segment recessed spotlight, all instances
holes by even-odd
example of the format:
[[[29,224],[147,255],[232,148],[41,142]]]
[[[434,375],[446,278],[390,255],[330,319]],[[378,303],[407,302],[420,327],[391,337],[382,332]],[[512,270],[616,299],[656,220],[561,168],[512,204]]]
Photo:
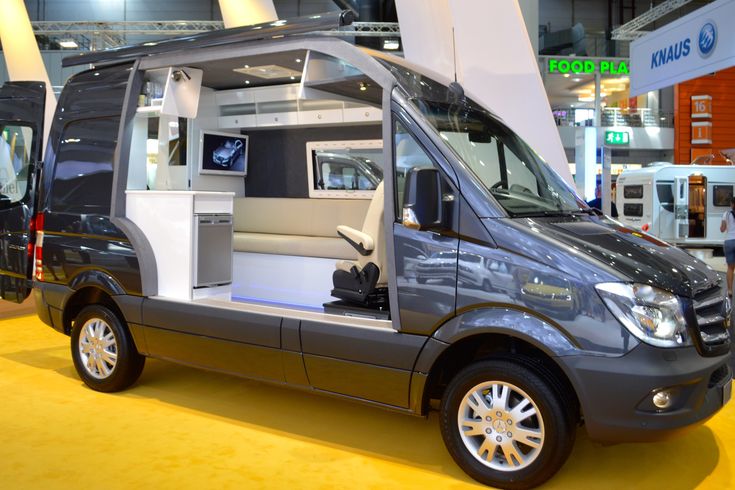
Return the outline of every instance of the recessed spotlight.
[[[571,81],[576,82],[580,82],[581,80],[581,78],[575,78]]]
[[[249,80],[245,80],[245,84],[247,85],[251,83]]]
[[[295,80],[296,77],[294,76],[290,76],[291,81],[292,80]]]
[[[301,63],[302,61],[302,59],[298,58],[296,58],[295,61],[297,63]]]
[[[359,90],[361,91],[365,91],[367,90],[367,86],[363,81],[362,83],[361,81]]]

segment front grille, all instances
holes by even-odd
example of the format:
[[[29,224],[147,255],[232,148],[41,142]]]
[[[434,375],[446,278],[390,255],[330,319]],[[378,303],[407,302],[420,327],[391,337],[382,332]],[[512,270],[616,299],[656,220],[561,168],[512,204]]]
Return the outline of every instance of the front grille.
[[[730,310],[729,305],[725,305],[726,297],[722,294],[722,290],[720,286],[715,286],[706,290],[696,294],[693,301],[693,306],[700,338],[703,344],[707,347],[711,348],[724,345],[729,343],[729,328],[730,320],[729,316]]]

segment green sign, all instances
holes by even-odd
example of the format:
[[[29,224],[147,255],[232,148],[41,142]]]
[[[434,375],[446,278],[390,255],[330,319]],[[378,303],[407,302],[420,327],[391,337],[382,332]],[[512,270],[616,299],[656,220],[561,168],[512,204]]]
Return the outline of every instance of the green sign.
[[[606,60],[592,59],[548,58],[548,72],[562,74],[592,74],[599,73],[603,75],[629,75],[630,71],[628,66],[628,62],[624,60]]]
[[[605,131],[605,138],[604,143],[607,145],[628,145],[630,141],[630,136],[628,132],[624,131]]]

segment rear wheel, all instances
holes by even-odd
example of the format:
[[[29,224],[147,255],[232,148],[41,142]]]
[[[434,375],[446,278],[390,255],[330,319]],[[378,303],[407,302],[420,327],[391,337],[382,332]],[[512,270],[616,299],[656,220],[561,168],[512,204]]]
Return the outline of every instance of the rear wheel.
[[[127,328],[114,312],[102,305],[91,305],[82,309],[74,320],[71,335],[71,348],[73,361],[77,372],[86,385],[97,391],[106,392],[120,391],[130,386],[140,377],[146,359],[138,353]]]
[[[460,371],[448,386],[441,404],[441,429],[443,438],[450,453],[459,466],[470,476],[481,483],[501,488],[522,489],[540,485],[556,473],[570,453],[574,438],[574,415],[570,413],[554,383],[548,376],[514,361],[498,359],[475,363]]]

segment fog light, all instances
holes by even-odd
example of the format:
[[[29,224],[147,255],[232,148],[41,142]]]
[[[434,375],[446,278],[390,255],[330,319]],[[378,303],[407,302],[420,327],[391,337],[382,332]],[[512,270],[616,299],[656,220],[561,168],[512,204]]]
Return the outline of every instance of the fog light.
[[[672,401],[672,395],[670,391],[666,390],[662,390],[654,394],[652,399],[653,403],[657,408],[662,409],[666,409],[671,405]]]

